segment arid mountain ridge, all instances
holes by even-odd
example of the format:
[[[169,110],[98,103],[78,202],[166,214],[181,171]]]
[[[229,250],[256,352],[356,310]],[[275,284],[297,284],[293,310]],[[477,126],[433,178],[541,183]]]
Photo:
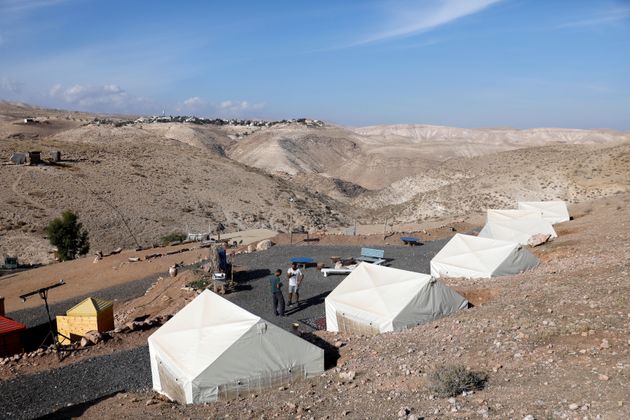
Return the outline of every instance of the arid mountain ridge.
[[[43,232],[47,222],[67,208],[77,211],[91,233],[93,249],[152,244],[167,233],[186,229],[200,233],[222,223],[230,230],[264,227],[286,232],[290,225],[319,230],[358,223],[382,223],[384,218],[404,223],[463,214],[494,206],[510,206],[518,199],[561,199],[579,201],[628,191],[630,183],[630,133],[610,130],[542,129],[466,129],[421,125],[376,126],[352,129],[328,124],[282,121],[271,126],[247,124],[198,124],[186,122],[139,122],[123,125],[98,123],[99,117],[92,114],[44,109],[0,102],[0,155],[6,163],[13,152],[41,150],[45,158],[54,149],[62,152],[63,161],[55,165],[28,166],[0,165],[3,198],[0,202],[0,253],[21,253],[24,260],[43,261],[48,245]],[[23,122],[26,116],[36,119],[31,123]],[[125,117],[107,117],[113,122]]]

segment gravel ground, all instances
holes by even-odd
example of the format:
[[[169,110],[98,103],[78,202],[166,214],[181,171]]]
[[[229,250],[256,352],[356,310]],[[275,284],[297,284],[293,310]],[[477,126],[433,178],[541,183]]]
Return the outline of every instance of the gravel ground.
[[[331,265],[330,256],[352,257],[360,255],[360,246],[322,246],[304,245],[302,246],[276,246],[266,251],[237,255],[234,262],[238,267],[249,269],[249,276],[243,281],[239,280],[242,290],[226,296],[231,301],[253,313],[284,328],[289,328],[291,324],[302,319],[325,317],[324,298],[346,277],[342,275],[333,275],[325,277],[315,268],[303,269],[305,278],[300,290],[301,305],[287,308],[287,317],[279,318],[274,315],[269,283],[267,279],[276,268],[283,269],[283,277],[289,267],[289,257],[310,257],[318,262]],[[440,240],[413,247],[376,247],[385,250],[385,258],[392,258],[386,265],[397,268],[428,273],[430,260],[445,244],[447,240]],[[301,323],[300,328],[305,331],[312,331],[311,327]],[[285,286],[284,295],[287,302],[287,292]],[[289,283],[285,280],[285,285]]]
[[[89,401],[124,390],[128,391],[146,389],[151,386],[151,374],[147,347],[143,346],[132,350],[114,353],[110,355],[97,357],[41,373],[0,382],[0,418],[24,419],[37,417],[54,412],[68,406]]]
[[[38,374],[0,382],[0,394],[2,398],[0,405],[0,418],[30,418],[54,412],[68,406],[96,400],[118,391],[129,391],[150,388],[151,375],[147,347],[143,346],[132,350],[101,356]],[[289,328],[291,324],[305,318],[325,317],[324,298],[345,276],[330,276],[326,278],[315,268],[304,269],[305,279],[301,289],[301,306],[288,309],[286,318],[274,317],[268,280],[270,272],[278,268],[287,269],[289,258],[295,256],[313,257],[318,262],[330,264],[330,256],[350,257],[360,255],[360,246],[306,246],[276,246],[267,251],[237,255],[235,264],[248,270],[239,280],[241,291],[225,296],[230,300],[257,315],[284,328]],[[430,259],[438,252],[446,241],[433,241],[417,247],[383,247],[386,258],[391,258],[387,265],[397,268],[428,272]],[[143,293],[158,276],[152,276],[141,280],[103,290],[97,295],[109,299],[128,299]],[[23,322],[46,319],[42,308],[35,308],[11,314]],[[65,301],[52,306],[53,311],[62,312],[82,298],[77,298],[75,302]],[[305,331],[313,330],[302,322],[299,327]]]

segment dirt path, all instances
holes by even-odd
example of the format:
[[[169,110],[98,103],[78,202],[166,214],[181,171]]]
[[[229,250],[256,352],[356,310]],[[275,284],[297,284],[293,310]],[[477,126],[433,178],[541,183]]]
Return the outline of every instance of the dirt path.
[[[36,207],[42,210],[47,210],[47,208],[40,203],[32,199],[27,195],[22,193],[18,188],[19,184],[26,173],[26,171],[21,171],[16,180],[12,183],[11,188],[15,195],[15,196],[19,197],[23,200]],[[20,169],[24,169],[29,170],[29,169],[21,167]]]

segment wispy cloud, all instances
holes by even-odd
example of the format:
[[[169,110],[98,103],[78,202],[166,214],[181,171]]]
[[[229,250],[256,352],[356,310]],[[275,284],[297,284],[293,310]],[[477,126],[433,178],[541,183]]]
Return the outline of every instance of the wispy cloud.
[[[253,104],[246,101],[239,101],[227,100],[220,103],[218,107],[221,110],[236,112],[252,110],[258,110],[264,108],[265,104],[263,103],[257,103]]]
[[[623,8],[619,8],[613,9],[599,15],[567,22],[561,24],[556,27],[557,29],[574,28],[597,26],[613,22],[625,20],[630,20],[630,7]]]
[[[2,77],[1,79],[0,77],[0,91],[2,91],[12,93],[21,93],[22,89],[22,83],[18,81],[6,77]]]
[[[193,109],[198,109],[205,106],[208,102],[198,96],[194,96],[183,101],[183,103],[186,108]]]
[[[53,6],[67,1],[69,0],[0,0],[0,14],[5,14],[12,13],[23,12],[46,7]]]
[[[430,2],[421,2],[421,6],[404,3],[396,3],[395,7],[384,10],[386,17],[383,27],[370,34],[365,36],[348,46],[356,46],[385,41],[392,39],[401,38],[432,30],[467,16],[468,16],[479,12],[503,0],[441,0]]]
[[[108,111],[133,111],[149,105],[154,105],[148,99],[130,94],[116,84],[94,85],[86,85],[76,84],[70,87],[65,88],[60,84],[54,84],[49,91],[49,96],[55,100],[86,110],[96,109]]]

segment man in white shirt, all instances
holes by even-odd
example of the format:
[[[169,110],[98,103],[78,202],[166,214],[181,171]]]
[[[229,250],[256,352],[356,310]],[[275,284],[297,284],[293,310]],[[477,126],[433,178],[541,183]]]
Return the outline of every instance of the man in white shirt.
[[[296,304],[299,304],[299,288],[302,283],[304,276],[300,269],[297,267],[297,263],[292,263],[291,267],[287,271],[287,276],[289,280],[288,295],[288,305],[291,306],[293,305],[292,300],[294,293],[296,298]]]

